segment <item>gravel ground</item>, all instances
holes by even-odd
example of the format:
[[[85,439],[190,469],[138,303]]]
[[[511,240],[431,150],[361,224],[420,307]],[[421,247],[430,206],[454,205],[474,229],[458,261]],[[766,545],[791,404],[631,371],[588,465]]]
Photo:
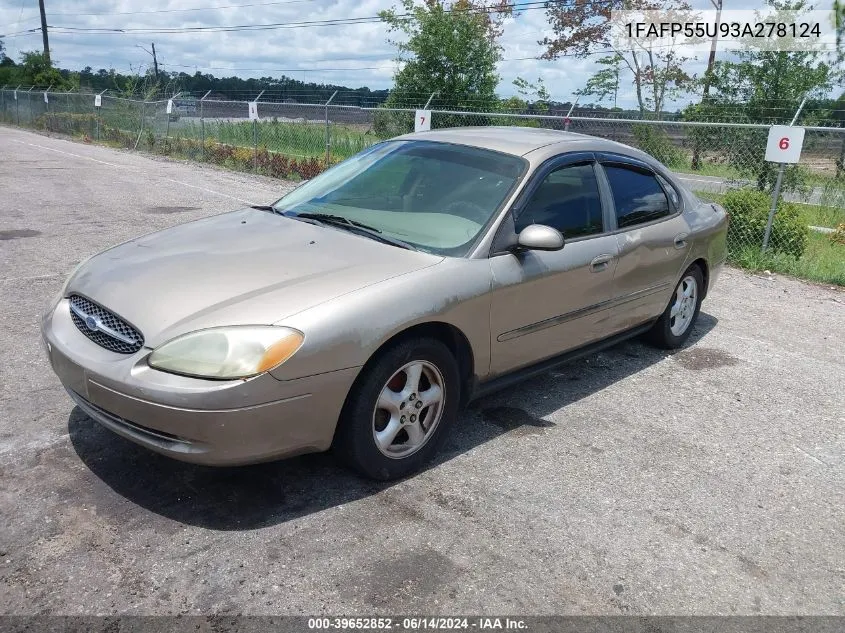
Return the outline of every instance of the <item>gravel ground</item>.
[[[282,182],[0,128],[0,510],[0,612],[16,614],[378,613],[659,614],[845,614],[845,390],[845,294],[841,290],[726,270],[705,306],[689,347],[671,355],[632,341],[478,402],[465,413],[440,462],[416,477],[389,485],[364,482],[338,467],[327,454],[252,467],[213,469],[182,464],[140,449],[100,427],[75,408],[49,369],[38,339],[38,317],[77,261],[109,245],[143,233],[250,203],[270,202],[291,186]]]

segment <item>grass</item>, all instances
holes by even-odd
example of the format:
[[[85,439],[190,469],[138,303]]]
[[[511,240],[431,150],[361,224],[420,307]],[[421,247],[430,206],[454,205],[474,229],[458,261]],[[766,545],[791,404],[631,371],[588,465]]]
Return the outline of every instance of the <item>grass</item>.
[[[800,213],[803,219],[808,226],[814,226],[830,228],[835,228],[840,224],[845,222],[845,200],[830,200],[836,204],[825,204],[826,200],[824,194],[821,200],[823,204],[817,205],[794,202],[793,204],[798,207]],[[719,193],[707,191],[695,192],[701,199],[720,203],[723,203],[724,195]]]
[[[845,222],[845,208],[840,208],[829,206],[812,205],[800,203],[795,203],[798,207],[802,217],[808,225],[813,226],[832,228],[836,228],[840,223]]]
[[[301,158],[320,158],[326,154],[326,128],[320,124],[277,122],[271,120],[260,122],[253,127],[252,122],[218,123],[206,123],[205,128],[205,138],[237,147],[252,147],[256,139],[259,147],[263,147],[270,151]],[[330,128],[330,143],[332,158],[345,160],[381,139],[370,132],[362,131],[352,127],[333,124]],[[171,127],[171,136],[178,134],[185,138],[201,139],[202,135],[201,125],[193,122]]]
[[[742,173],[735,167],[727,163],[703,161],[698,169],[692,169],[691,164],[691,156],[686,159],[682,164],[668,165],[673,172],[682,175],[693,176],[717,177],[729,181],[754,182],[754,176]],[[841,178],[837,180],[829,174],[812,171],[808,169],[804,175],[804,183],[806,187],[819,187],[828,192],[835,198],[845,202],[845,182]]]
[[[810,231],[806,248],[801,257],[797,258],[781,253],[761,253],[761,244],[746,244],[729,250],[729,261],[735,265],[751,270],[759,271],[767,270],[822,283],[845,286],[845,245],[834,243],[829,234]],[[835,228],[840,223],[845,221],[845,209],[833,207],[794,203],[799,209],[803,220],[809,225]],[[722,203],[724,195],[712,192],[697,192],[700,198]]]
[[[822,283],[845,286],[845,246],[831,242],[829,235],[811,231],[805,253],[798,259],[778,253],[761,253],[759,246],[747,246],[731,258],[731,262],[743,268],[758,271],[767,270]]]

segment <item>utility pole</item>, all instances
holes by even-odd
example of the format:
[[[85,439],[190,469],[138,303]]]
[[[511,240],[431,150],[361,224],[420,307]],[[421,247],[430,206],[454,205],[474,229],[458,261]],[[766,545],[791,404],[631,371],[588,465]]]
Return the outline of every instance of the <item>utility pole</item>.
[[[48,36],[48,31],[44,1],[45,0],[39,0],[39,5],[41,22],[41,26],[43,42],[43,52],[45,60],[49,67],[51,64]]]
[[[715,62],[719,29],[723,0],[711,0],[711,2],[716,9],[716,29],[713,37],[711,41],[711,45],[707,68],[705,72],[703,90],[701,103],[703,104],[708,101],[710,87],[712,80],[712,75]],[[701,153],[698,141],[694,143],[691,165],[692,170],[698,170],[701,166]]]
[[[156,79],[157,81],[159,78],[159,72],[156,54],[155,50],[155,46],[154,42],[151,44],[152,48],[152,53],[154,65],[154,71]]]

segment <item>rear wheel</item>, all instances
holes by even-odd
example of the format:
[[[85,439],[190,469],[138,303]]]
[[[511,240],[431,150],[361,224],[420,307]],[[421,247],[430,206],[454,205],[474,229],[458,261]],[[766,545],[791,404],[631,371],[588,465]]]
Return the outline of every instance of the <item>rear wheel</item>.
[[[409,339],[385,351],[366,368],[353,387],[342,412],[333,447],[339,458],[363,475],[382,480],[399,478],[417,471],[435,455],[457,417],[460,387],[458,366],[449,349],[436,339]]]
[[[691,334],[694,324],[698,317],[704,290],[703,283],[703,273],[698,265],[693,265],[682,275],[664,312],[652,328],[646,335],[646,339],[653,344],[664,349],[674,349],[683,345]]]

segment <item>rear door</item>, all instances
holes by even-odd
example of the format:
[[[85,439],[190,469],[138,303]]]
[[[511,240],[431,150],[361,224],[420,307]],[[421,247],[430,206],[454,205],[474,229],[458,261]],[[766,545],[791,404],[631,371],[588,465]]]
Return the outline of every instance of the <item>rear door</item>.
[[[682,198],[666,179],[646,164],[631,158],[612,154],[599,154],[599,168],[610,194],[618,253],[618,262],[615,268],[612,315],[612,331],[617,332],[628,329],[660,315],[667,305],[674,286],[685,265],[689,250],[689,227],[682,213]]]
[[[603,312],[611,298],[614,268],[616,264],[617,244],[615,236],[608,232],[609,209],[603,204],[593,153],[566,154],[538,171],[503,228],[518,233],[531,224],[544,224],[560,230],[566,241],[564,248],[558,251],[505,252],[494,255],[490,260],[493,279],[491,306],[491,374],[497,375],[553,356],[603,337],[608,326]]]

